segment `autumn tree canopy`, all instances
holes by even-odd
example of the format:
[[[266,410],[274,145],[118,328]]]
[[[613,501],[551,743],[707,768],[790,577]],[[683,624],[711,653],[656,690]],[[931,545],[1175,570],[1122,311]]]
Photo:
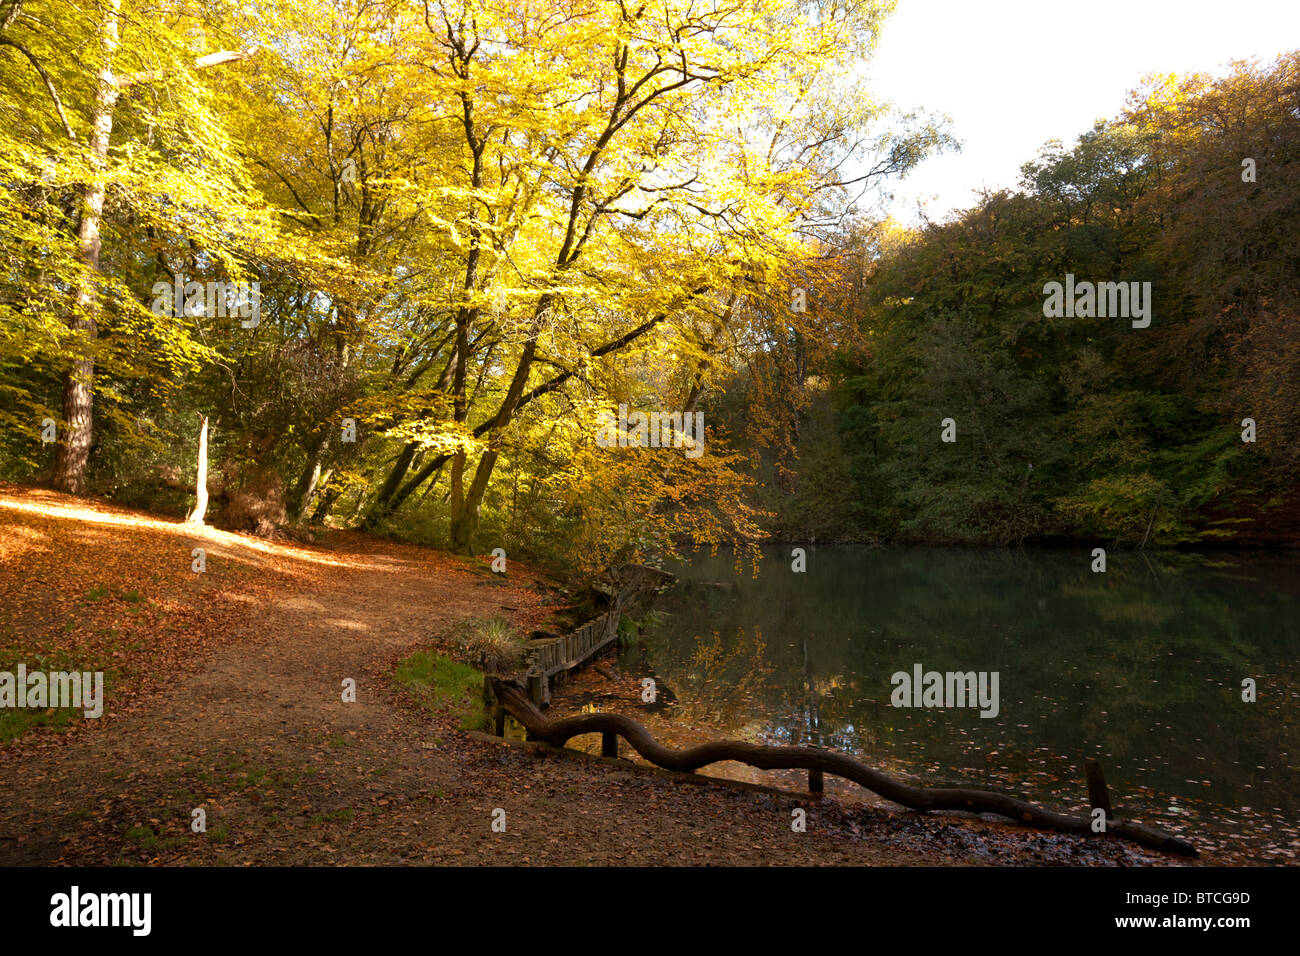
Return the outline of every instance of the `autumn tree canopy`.
[[[1022,190],[996,194],[955,220],[911,232],[872,218],[862,197],[950,143],[940,123],[876,100],[863,77],[891,2],[458,0],[271,0],[263,5],[2,0],[0,17],[0,474],[185,514],[192,512],[201,421],[208,421],[210,520],[263,533],[329,524],[400,534],[466,551],[509,547],[591,568],[693,542],[750,545],[765,534],[994,540],[1081,533],[1170,541],[1230,530],[1289,485],[1300,457],[1295,418],[1295,57],[1227,76],[1154,79],[1121,116],[1027,164]],[[1149,335],[1042,318],[1040,284],[1071,269],[1153,280],[1161,317]],[[598,433],[617,411],[703,416],[705,453],[604,447]],[[965,457],[920,454],[954,408],[972,442]],[[1229,426],[1249,413],[1270,425],[1245,449]],[[1241,182],[1241,157],[1255,157],[1259,180]]]
[[[0,20],[0,91],[4,112],[0,201],[4,206],[3,456],[10,474],[42,473],[59,488],[185,506],[200,416],[210,416],[216,520],[261,529],[326,520],[440,536],[460,550],[477,547],[486,513],[494,541],[545,546],[561,531],[593,561],[658,547],[683,534],[700,541],[751,541],[759,530],[747,498],[747,457],[721,429],[707,428],[708,454],[689,459],[667,448],[608,455],[593,442],[597,426],[617,405],[697,414],[745,356],[763,350],[771,332],[817,343],[835,338],[836,244],[863,190],[945,143],[937,127],[874,100],[860,78],[891,3],[760,0],[737,2],[328,2],[198,5],[108,0],[79,4],[6,0]],[[256,316],[224,310],[229,287],[255,292]]]

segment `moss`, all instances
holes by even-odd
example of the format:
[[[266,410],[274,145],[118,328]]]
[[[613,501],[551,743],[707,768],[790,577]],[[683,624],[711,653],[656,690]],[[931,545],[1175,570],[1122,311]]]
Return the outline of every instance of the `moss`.
[[[478,729],[483,725],[484,715],[482,696],[484,673],[478,669],[451,659],[434,651],[419,651],[402,661],[395,671],[395,681],[412,693],[431,711],[437,713],[450,713],[459,720],[459,724],[462,730]]]
[[[163,837],[155,833],[149,826],[139,825],[127,829],[125,836],[129,839],[137,842],[141,850],[152,853],[174,849],[184,842],[184,837]]]

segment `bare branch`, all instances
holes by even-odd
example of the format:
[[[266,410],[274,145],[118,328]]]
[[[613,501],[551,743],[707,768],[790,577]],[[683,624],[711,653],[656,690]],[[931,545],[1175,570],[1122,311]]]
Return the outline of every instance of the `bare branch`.
[[[61,100],[49,75],[34,54],[23,45],[17,41],[7,38],[0,37],[0,46],[9,46],[16,49],[24,55],[41,76],[52,99],[59,118],[69,139],[75,142],[77,138],[75,133],[69,125]]]

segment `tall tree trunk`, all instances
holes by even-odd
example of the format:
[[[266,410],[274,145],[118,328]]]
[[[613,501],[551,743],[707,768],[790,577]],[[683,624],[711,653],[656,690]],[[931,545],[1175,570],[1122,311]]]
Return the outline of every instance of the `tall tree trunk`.
[[[200,414],[201,428],[198,452],[196,487],[196,503],[195,507],[187,519],[187,523],[200,525],[204,524],[208,502],[207,474],[208,470],[208,417]]]
[[[315,499],[317,491],[320,487],[324,460],[329,443],[329,430],[322,430],[310,444],[304,469],[294,487],[292,497],[298,522],[304,520]]]
[[[57,490],[80,495],[85,489],[85,476],[93,435],[94,344],[96,339],[99,302],[96,276],[99,270],[101,245],[100,227],[106,190],[107,157],[115,107],[120,91],[112,71],[113,60],[119,44],[120,0],[106,0],[100,32],[100,70],[94,98],[90,147],[91,179],[83,186],[81,218],[78,235],[77,258],[82,268],[77,276],[75,301],[68,322],[74,359],[63,379],[63,414],[66,432],[57,450],[54,483]]]
[[[334,472],[334,468],[330,467],[318,472],[317,478],[310,491],[310,495],[304,498],[303,502],[298,515],[298,522],[303,523],[308,521],[310,506],[316,502],[320,496],[320,491],[327,486]]]
[[[317,453],[313,460],[309,462],[299,483],[299,490],[297,494],[297,519],[300,523],[305,517],[314,500],[321,479],[322,471],[321,455]]]
[[[342,489],[337,487],[326,490],[310,519],[311,525],[318,525],[323,523],[342,493]]]
[[[384,483],[380,488],[365,520],[367,527],[372,521],[376,523],[390,512],[390,501],[396,493],[411,466],[419,445],[413,441],[407,443],[399,454]]]
[[[482,501],[499,452],[491,449],[483,454],[476,469],[473,481],[467,494],[462,497],[458,508],[454,500],[450,525],[450,531],[453,549],[467,553],[472,553],[474,540],[479,524]]]
[[[472,554],[474,538],[477,532],[483,499],[499,454],[498,450],[489,448],[480,458],[469,490],[458,496],[457,481],[458,477],[453,466],[450,529],[453,549]],[[523,398],[526,385],[536,353],[537,341],[535,333],[525,344],[510,385],[496,413],[487,425],[485,432],[490,436],[510,423]],[[542,317],[556,297],[549,292],[542,295],[535,309],[532,326],[534,334]]]
[[[452,459],[449,475],[450,531],[453,550],[465,550],[462,546],[464,537],[461,528],[465,521],[464,471],[467,457],[463,451],[456,454]]]

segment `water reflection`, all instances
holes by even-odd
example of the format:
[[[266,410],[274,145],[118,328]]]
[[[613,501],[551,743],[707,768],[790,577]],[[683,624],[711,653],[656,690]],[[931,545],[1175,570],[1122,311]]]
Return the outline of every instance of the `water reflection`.
[[[668,616],[625,653],[625,662],[654,673],[676,696],[673,707],[682,718],[750,739],[842,749],[938,781],[1011,789],[1035,799],[1080,807],[1083,796],[1080,768],[1086,755],[1101,758],[1119,808],[1191,831],[1212,831],[1216,840],[1279,859],[1300,848],[1294,829],[1300,778],[1296,722],[1300,649],[1300,558],[1255,555],[1169,556],[1111,553],[1106,574],[1093,574],[1087,549],[1058,551],[822,548],[809,549],[806,573],[792,573],[788,548],[769,551],[757,577],[736,573],[730,555],[698,556],[676,571],[682,579],[662,604]],[[1000,701],[997,717],[981,718],[978,709],[894,708],[890,675],[917,665],[927,670],[999,672]],[[1258,702],[1242,703],[1240,681],[1249,676],[1259,684]]]

